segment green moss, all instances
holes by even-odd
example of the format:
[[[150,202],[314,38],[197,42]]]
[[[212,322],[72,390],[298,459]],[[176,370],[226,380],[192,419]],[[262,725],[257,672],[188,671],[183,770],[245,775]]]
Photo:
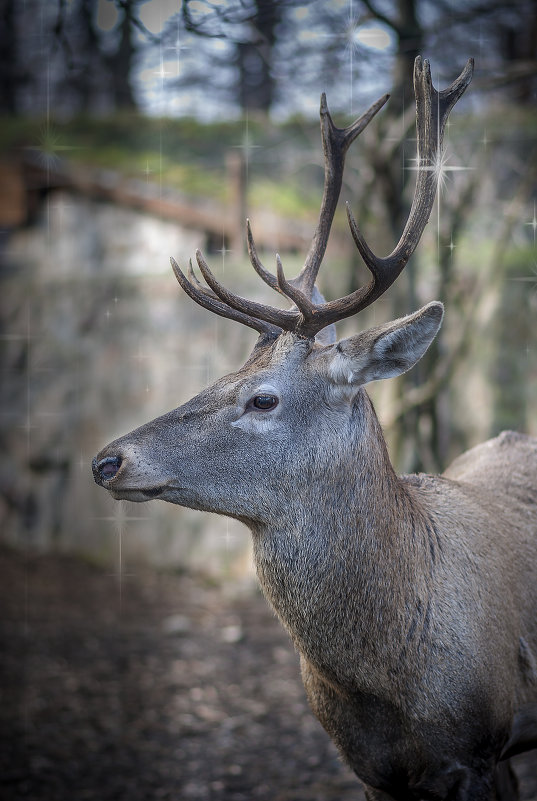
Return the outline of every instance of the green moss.
[[[249,191],[253,207],[267,207],[282,216],[292,219],[308,218],[311,211],[319,208],[320,197],[313,197],[311,193],[307,194],[298,185],[277,183],[267,178],[255,178]]]

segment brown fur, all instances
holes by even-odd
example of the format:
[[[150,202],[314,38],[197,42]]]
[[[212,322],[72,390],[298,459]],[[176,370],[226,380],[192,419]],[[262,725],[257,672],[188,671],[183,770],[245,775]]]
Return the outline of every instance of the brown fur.
[[[257,573],[264,592],[301,653],[302,677],[312,709],[367,788],[368,800],[445,799],[485,801],[516,798],[516,783],[509,768],[498,760],[537,744],[537,440],[509,432],[464,454],[441,476],[395,476],[378,422],[362,382],[381,377],[386,354],[386,375],[406,369],[421,356],[437,329],[441,316],[440,304],[431,304],[413,315],[333,345],[321,346],[289,333],[260,343],[245,366],[176,410],[113,442],[96,457],[96,479],[116,497],[142,501],[152,497],[237,517],[252,530]],[[278,396],[278,405],[268,412],[257,412],[251,402],[259,387]],[[116,476],[103,480],[98,465],[118,455],[122,460]]]

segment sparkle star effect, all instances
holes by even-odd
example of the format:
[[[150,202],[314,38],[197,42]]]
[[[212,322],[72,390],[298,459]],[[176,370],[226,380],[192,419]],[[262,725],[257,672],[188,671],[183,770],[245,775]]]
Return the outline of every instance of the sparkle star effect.
[[[343,34],[345,45],[345,52],[347,53],[349,61],[349,83],[350,105],[350,113],[353,114],[353,77],[354,57],[359,48],[358,32],[359,28],[357,20],[354,15],[353,8],[353,0],[349,0],[349,4],[346,28]]]
[[[104,516],[95,518],[96,520],[114,522],[115,531],[117,536],[117,570],[110,574],[117,579],[118,585],[119,602],[120,612],[122,607],[122,601],[123,579],[136,574],[125,572],[123,561],[123,535],[125,531],[126,523],[133,521],[147,520],[147,517],[141,516],[131,516],[126,513],[126,503],[123,501],[117,501],[115,507],[115,514],[108,516]]]
[[[190,49],[187,45],[182,44],[181,39],[181,31],[179,21],[177,24],[177,31],[175,43],[171,45],[166,46],[165,50],[175,52],[176,63],[176,67],[177,75],[179,75],[181,68],[181,61],[182,51]]]
[[[410,160],[415,164],[410,167],[404,167],[404,169],[415,170],[413,171],[421,170],[435,173],[437,184],[437,222],[436,226],[437,234],[437,251],[439,254],[440,248],[440,238],[441,200],[441,196],[446,186],[448,174],[454,172],[459,172],[472,170],[474,168],[457,165],[449,165],[448,161],[450,157],[445,150],[438,147],[434,163],[428,165],[420,164],[419,158],[414,158]],[[451,236],[449,246],[452,257],[455,246]]]
[[[427,165],[421,164],[418,158],[411,158],[415,165],[404,168],[415,171],[421,170],[435,173],[437,181],[437,189],[440,193],[444,190],[447,182],[448,174],[452,172],[459,172],[471,170],[475,168],[458,165],[449,165],[447,161],[451,158],[445,150],[442,151],[438,150],[434,164]]]
[[[170,71],[166,69],[162,56],[161,56],[159,69],[154,72],[160,78],[162,85],[165,79],[171,75]]]
[[[345,50],[349,61],[349,76],[350,114],[354,114],[353,101],[354,75],[354,57],[364,48],[380,52],[388,50],[391,44],[391,39],[387,30],[381,27],[378,22],[360,20],[359,16],[354,13],[353,0],[349,0],[347,19],[343,34],[338,35],[343,38]]]
[[[225,243],[225,234],[223,230],[222,235],[222,247],[215,252],[221,253],[222,259],[222,272],[225,272],[225,259],[227,254],[232,253],[231,249],[226,248]]]
[[[58,168],[61,163],[62,155],[66,152],[77,150],[80,147],[67,145],[62,143],[60,132],[48,120],[42,129],[37,145],[27,148],[37,154],[38,161],[43,168],[47,170],[53,170]]]
[[[142,349],[141,339],[140,341],[139,339],[137,351],[131,358],[138,362],[139,366],[141,366],[142,362],[151,360],[151,355],[144,352]]]
[[[537,263],[531,269],[532,275],[526,276],[516,277],[509,280],[521,283],[527,283],[532,285],[531,290],[532,294],[537,294]]]
[[[26,306],[26,331],[23,333],[12,333],[0,334],[0,343],[8,343],[13,342],[22,343],[27,354],[25,361],[24,373],[25,385],[25,403],[22,409],[11,408],[1,411],[2,417],[6,416],[9,419],[22,420],[16,428],[26,433],[26,449],[28,456],[31,451],[31,434],[37,427],[34,423],[34,418],[32,404],[32,376],[35,372],[35,368],[32,363],[32,340],[35,338],[31,330],[30,305]]]
[[[533,231],[533,242],[535,247],[536,240],[537,222],[536,208],[536,204],[534,200],[533,209],[533,219],[528,222],[524,224],[530,226]]]
[[[246,176],[246,182],[248,179],[248,173],[251,156],[254,150],[259,148],[262,146],[253,144],[253,140],[250,134],[248,113],[246,113],[245,120],[245,126],[241,143],[233,146],[235,148],[242,152],[245,166]]]

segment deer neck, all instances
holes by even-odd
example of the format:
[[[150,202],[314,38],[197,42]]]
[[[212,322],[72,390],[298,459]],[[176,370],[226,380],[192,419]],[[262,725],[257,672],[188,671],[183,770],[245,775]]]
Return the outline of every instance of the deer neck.
[[[288,630],[302,656],[322,674],[340,685],[355,684],[359,662],[364,687],[370,685],[378,691],[384,674],[387,687],[394,687],[389,665],[400,664],[401,655],[408,652],[409,633],[418,634],[427,623],[426,575],[433,569],[430,541],[432,524],[409,487],[397,477],[392,467],[377,418],[367,395],[363,391],[356,414],[360,424],[324,472],[321,482],[306,482],[277,522],[253,528],[255,561],[259,579],[265,595]],[[349,657],[349,650],[355,653],[356,661]]]

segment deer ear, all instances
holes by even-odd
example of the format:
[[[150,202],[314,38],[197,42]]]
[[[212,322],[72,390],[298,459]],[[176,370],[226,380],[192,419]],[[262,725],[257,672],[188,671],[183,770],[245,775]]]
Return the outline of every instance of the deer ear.
[[[443,304],[433,301],[415,313],[340,341],[337,345],[332,346],[329,368],[330,379],[336,384],[353,385],[361,385],[377,380],[397,376],[409,370],[425,353],[435,336],[441,324],[443,315]]]

